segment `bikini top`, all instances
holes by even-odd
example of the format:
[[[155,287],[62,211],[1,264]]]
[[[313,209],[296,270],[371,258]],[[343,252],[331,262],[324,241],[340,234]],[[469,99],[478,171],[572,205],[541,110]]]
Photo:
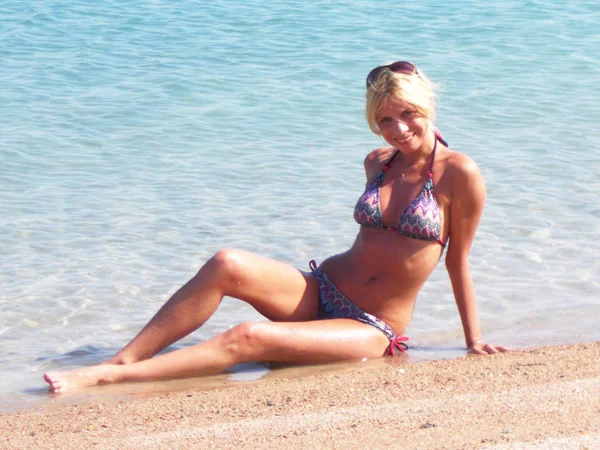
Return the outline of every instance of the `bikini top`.
[[[383,223],[383,216],[380,205],[380,188],[384,175],[399,152],[398,149],[391,158],[383,167],[381,173],[370,182],[356,204],[354,214],[355,221],[363,226],[397,231],[401,235],[411,238],[429,241],[436,241],[445,247],[445,243],[441,238],[441,217],[438,203],[434,195],[433,166],[438,139],[436,135],[430,168],[427,173],[427,179],[421,191],[402,213],[399,218],[396,226],[388,226]]]

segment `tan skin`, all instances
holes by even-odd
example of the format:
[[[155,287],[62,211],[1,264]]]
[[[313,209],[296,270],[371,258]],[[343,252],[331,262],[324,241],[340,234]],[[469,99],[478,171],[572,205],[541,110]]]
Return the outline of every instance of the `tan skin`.
[[[296,364],[310,364],[384,356],[389,339],[375,327],[349,319],[316,320],[319,291],[317,281],[312,275],[271,259],[239,250],[222,250],[207,262],[157,313],[137,336],[110,360],[100,365],[64,372],[51,372],[44,375],[51,391],[59,393],[87,386],[126,381],[149,381],[220,373],[235,364],[251,361]],[[408,238],[389,230],[361,227],[350,250],[326,259],[320,267],[343,293],[365,310],[387,322],[401,336],[409,323],[418,293],[442,256],[442,247],[439,243]],[[445,261],[462,321],[468,352],[478,354],[496,353],[507,349],[483,343],[480,331],[473,284],[467,258],[485,202],[485,185],[476,164],[467,156],[452,151],[438,143],[433,171],[436,197],[442,214],[442,237],[449,240]],[[391,145],[371,152],[365,159],[365,168],[368,181],[377,175],[396,148],[402,153],[386,174],[380,192],[380,202],[385,224],[394,224],[401,213],[422,189],[435,140],[432,123],[402,99],[390,99],[380,110],[377,118],[382,137]],[[197,329],[214,313],[224,296],[237,298],[249,304],[270,321],[241,324],[203,343],[155,356],[161,350]]]
[[[322,267],[334,283],[360,306],[389,323],[401,335],[408,326],[418,293],[434,269],[442,253],[442,245],[398,236],[392,231],[384,232],[380,229],[361,227],[355,242],[350,250],[325,261]],[[442,215],[442,237],[444,241],[451,234],[445,260],[463,325],[467,347],[470,353],[480,354],[504,351],[504,347],[483,344],[478,320],[474,288],[468,262],[468,255],[483,209],[486,193],[484,182],[476,164],[467,156],[450,150],[438,142],[433,170],[435,193]],[[383,147],[369,154],[364,162],[368,181],[378,175],[384,163],[390,160],[397,148],[401,153],[401,161],[395,162],[385,176],[380,191],[380,201],[385,225],[394,224],[401,213],[419,193],[430,164],[434,142],[433,125],[409,104],[399,99],[391,99],[380,111],[377,118],[381,135],[394,147]],[[410,142],[404,144],[396,139],[409,134],[414,135]],[[403,182],[398,182],[403,172]]]

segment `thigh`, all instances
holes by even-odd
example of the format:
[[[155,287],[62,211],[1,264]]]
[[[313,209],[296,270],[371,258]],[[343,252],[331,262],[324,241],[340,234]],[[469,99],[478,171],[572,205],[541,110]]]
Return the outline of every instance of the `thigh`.
[[[252,330],[246,340],[249,347],[247,356],[247,360],[293,364],[313,364],[366,358],[377,358],[383,356],[389,344],[389,340],[381,331],[370,325],[350,319],[329,319],[316,321],[285,323],[266,322],[252,324]]]
[[[263,256],[240,250],[223,250],[214,257],[224,259],[233,280],[229,283],[225,295],[240,299],[248,303],[269,320],[283,322],[316,320],[319,297],[318,282],[312,274],[303,272],[287,264]]]

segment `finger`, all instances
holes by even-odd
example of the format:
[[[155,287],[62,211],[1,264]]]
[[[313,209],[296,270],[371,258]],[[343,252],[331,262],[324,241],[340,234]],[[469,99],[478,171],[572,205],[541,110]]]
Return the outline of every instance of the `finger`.
[[[489,354],[494,354],[499,353],[499,349],[498,351],[493,345],[487,344],[483,347],[483,349],[484,351]]]
[[[509,347],[499,346],[495,346],[496,350],[497,350],[502,353],[506,352],[510,352],[514,350]]]

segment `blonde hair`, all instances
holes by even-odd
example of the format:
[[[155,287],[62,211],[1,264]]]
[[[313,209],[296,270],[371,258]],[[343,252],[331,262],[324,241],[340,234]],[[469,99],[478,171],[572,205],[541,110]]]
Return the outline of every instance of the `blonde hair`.
[[[434,105],[435,95],[434,91],[435,87],[433,83],[420,71],[411,75],[400,73],[396,73],[389,70],[384,70],[374,83],[367,88],[366,97],[366,116],[370,129],[379,136],[380,132],[377,122],[376,117],[379,110],[384,105],[388,98],[394,97],[402,100],[412,105],[418,113],[428,118],[433,122],[435,119],[435,109]]]

